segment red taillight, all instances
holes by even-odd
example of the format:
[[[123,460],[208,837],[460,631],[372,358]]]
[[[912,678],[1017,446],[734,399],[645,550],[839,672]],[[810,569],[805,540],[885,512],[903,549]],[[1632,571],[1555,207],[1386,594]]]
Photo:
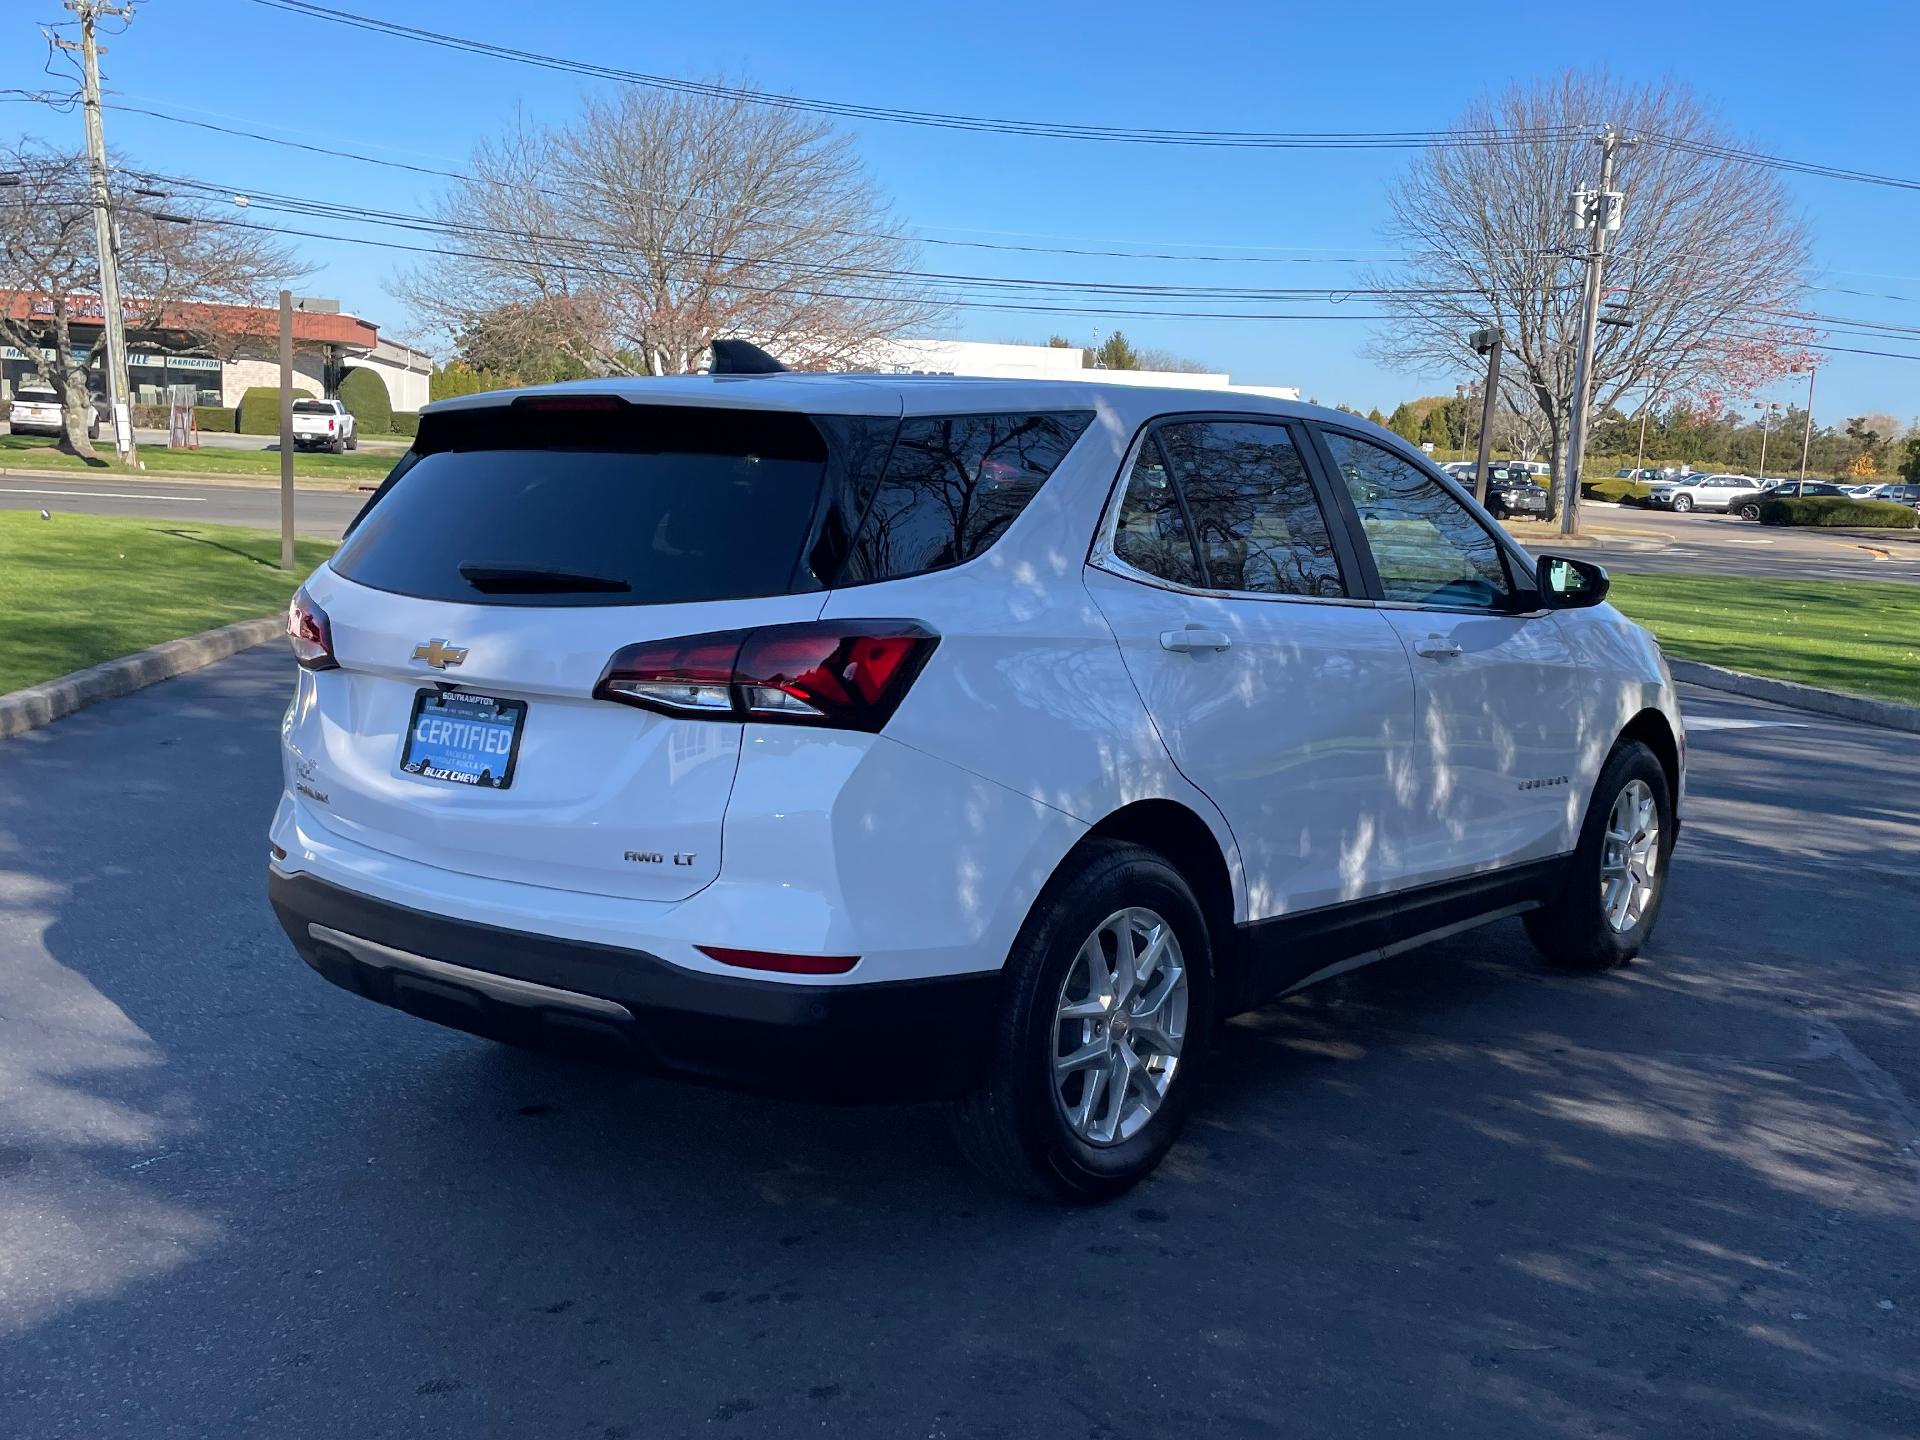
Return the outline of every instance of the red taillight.
[[[700,945],[694,948],[720,963],[733,967],[793,974],[843,974],[851,971],[858,962],[858,956],[827,956],[801,955]]]
[[[332,432],[335,428],[336,421],[330,417],[327,422],[327,428],[329,432]]]
[[[310,670],[324,670],[338,667],[333,651],[329,618],[301,586],[292,597],[287,611],[287,631],[294,656],[300,665]]]
[[[939,641],[931,630],[917,622],[859,620],[810,622],[636,644],[615,653],[594,690],[595,696],[679,716],[805,724],[877,732],[889,719]]]

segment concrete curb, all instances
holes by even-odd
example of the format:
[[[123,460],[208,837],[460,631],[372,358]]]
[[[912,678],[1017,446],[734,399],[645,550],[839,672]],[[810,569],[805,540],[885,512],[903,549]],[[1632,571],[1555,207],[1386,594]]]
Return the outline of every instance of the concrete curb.
[[[201,632],[0,696],[0,738],[15,736],[50,723],[88,705],[122,696],[170,678],[197,670],[286,633],[284,617],[278,614]]]
[[[1816,688],[1798,683],[1760,677],[1707,664],[1668,658],[1669,669],[1677,682],[1688,683],[1749,698],[1911,733],[1920,733],[1920,706],[1880,700]]]

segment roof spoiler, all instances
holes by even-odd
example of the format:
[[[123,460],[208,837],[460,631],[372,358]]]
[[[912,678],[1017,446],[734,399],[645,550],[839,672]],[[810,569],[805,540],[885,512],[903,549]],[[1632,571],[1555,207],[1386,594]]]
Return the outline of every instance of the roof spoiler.
[[[710,374],[760,374],[785,372],[788,368],[769,353],[748,341],[717,338],[710,342]]]

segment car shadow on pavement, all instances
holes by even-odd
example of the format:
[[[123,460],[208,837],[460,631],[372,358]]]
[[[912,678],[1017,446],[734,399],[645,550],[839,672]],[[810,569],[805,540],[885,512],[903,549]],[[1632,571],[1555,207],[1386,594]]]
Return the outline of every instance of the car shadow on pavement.
[[[1682,846],[1664,923],[1647,961],[1617,975],[1572,978],[1544,970],[1513,921],[1347,976],[1227,1025],[1189,1132],[1156,1179],[1111,1205],[1068,1211],[998,1195],[959,1164],[931,1107],[827,1107],[741,1096],[530,1055],[437,1028],[330,988],[296,959],[265,905],[262,831],[279,781],[270,735],[286,686],[284,660],[259,653],[69,719],[0,752],[0,1233],[7,1235],[0,1326],[14,1374],[0,1391],[0,1434],[790,1435],[795,1433],[1095,1436],[1425,1433],[1906,1437],[1920,1431],[1913,1252],[1916,1175],[1888,1106],[1848,1052],[1862,1025],[1917,1018],[1870,932],[1835,921],[1866,906],[1911,937],[1920,903],[1839,858],[1799,856],[1800,893],[1778,894],[1794,834],[1757,821],[1795,801],[1759,745],[1721,772]],[[1867,783],[1841,809],[1872,811]]]

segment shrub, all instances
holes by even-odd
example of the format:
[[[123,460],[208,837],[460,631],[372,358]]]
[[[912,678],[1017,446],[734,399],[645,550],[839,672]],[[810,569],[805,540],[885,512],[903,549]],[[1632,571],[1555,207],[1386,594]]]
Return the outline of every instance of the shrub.
[[[1880,528],[1920,528],[1920,510],[1890,501],[1852,499],[1848,497],[1815,496],[1764,499],[1759,506],[1759,520],[1763,525],[1824,527],[1853,526]]]
[[[1633,505],[1644,504],[1652,488],[1645,483],[1633,482],[1615,478],[1597,481],[1583,481],[1581,488],[1582,498]]]
[[[235,433],[236,413],[233,408],[225,406],[194,406],[194,415],[197,428],[202,432],[228,434]]]
[[[417,437],[419,426],[419,412],[393,412],[391,419],[391,429],[389,433],[410,437]]]
[[[136,404],[131,407],[132,424],[138,429],[166,429],[170,422],[171,408],[165,405],[154,405]]]
[[[391,399],[385,382],[377,371],[364,367],[355,367],[348,370],[337,391],[337,397],[354,417],[358,433],[369,435],[384,434],[389,431],[392,421]]]
[[[244,393],[237,415],[236,424],[237,433],[252,435],[277,435],[279,431],[279,390],[277,386],[249,387]],[[318,398],[310,391],[295,387],[295,397]]]

